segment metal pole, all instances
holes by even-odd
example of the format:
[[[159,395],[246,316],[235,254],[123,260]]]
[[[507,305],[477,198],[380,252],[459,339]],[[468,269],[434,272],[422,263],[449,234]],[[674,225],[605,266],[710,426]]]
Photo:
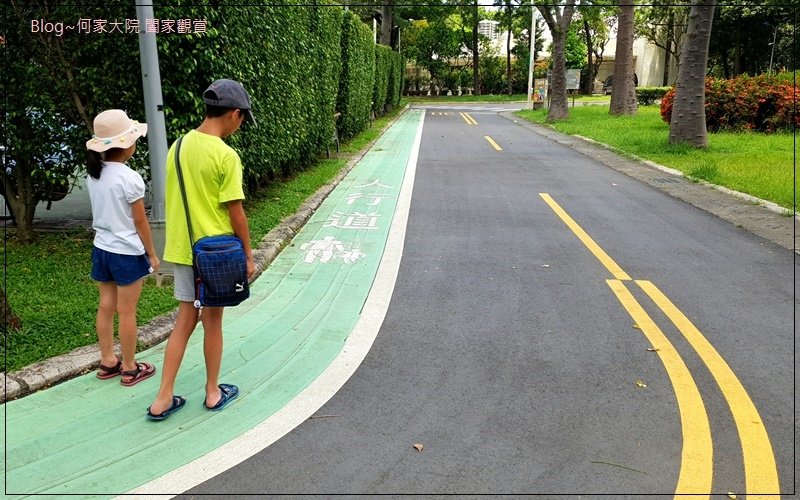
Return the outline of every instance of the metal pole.
[[[774,51],[776,42],[777,33],[778,27],[776,26],[774,31],[774,35],[772,44],[770,59],[768,74],[769,75],[771,76],[773,64]]]
[[[534,5],[534,0],[531,0],[531,6],[532,10],[531,19],[530,42],[529,67],[528,76],[528,92],[526,109],[531,110],[533,109],[533,69],[535,61],[535,15],[536,9]]]
[[[136,10],[140,28],[139,37],[140,57],[143,89],[145,105],[145,116],[148,127],[147,137],[152,181],[152,222],[163,222],[165,218],[165,163],[167,151],[167,144],[161,85],[156,38],[156,33],[146,33],[147,19],[154,19],[153,5],[151,0],[137,0]]]

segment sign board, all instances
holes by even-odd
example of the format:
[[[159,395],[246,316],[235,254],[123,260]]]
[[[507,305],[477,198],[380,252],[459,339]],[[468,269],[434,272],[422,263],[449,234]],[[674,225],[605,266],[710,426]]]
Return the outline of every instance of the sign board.
[[[566,69],[566,86],[567,90],[576,90],[580,88],[580,69]]]

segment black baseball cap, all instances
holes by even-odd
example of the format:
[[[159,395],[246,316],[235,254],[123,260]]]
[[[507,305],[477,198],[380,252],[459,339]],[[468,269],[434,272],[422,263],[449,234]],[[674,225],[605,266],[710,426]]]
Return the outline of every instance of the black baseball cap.
[[[251,99],[249,95],[240,82],[228,79],[218,79],[211,84],[203,93],[203,99],[204,103],[215,106],[225,108],[240,109],[245,111],[245,117],[247,121],[255,126],[256,124],[252,111]]]

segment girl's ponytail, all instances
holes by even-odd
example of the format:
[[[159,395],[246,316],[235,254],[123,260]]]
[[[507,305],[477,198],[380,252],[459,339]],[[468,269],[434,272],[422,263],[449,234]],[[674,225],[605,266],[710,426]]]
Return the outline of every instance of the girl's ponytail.
[[[87,150],[87,170],[90,176],[95,179],[99,179],[102,171],[102,154],[98,152],[91,150]]]

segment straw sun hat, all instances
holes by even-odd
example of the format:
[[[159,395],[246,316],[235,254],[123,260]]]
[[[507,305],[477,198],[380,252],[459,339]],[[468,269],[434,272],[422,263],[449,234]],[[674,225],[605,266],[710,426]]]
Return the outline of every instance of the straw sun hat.
[[[94,122],[94,133],[93,138],[86,142],[87,149],[99,152],[103,152],[113,148],[119,148],[126,149],[135,143],[138,138],[146,135],[147,131],[147,124],[138,122],[130,119],[123,110],[116,109],[110,109],[102,112],[95,117]]]

